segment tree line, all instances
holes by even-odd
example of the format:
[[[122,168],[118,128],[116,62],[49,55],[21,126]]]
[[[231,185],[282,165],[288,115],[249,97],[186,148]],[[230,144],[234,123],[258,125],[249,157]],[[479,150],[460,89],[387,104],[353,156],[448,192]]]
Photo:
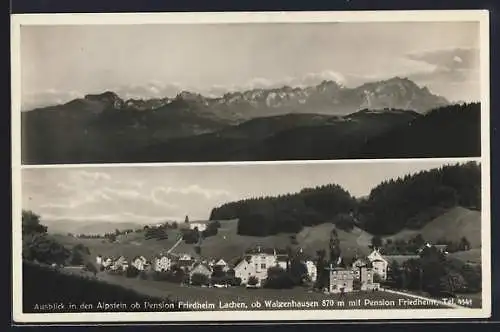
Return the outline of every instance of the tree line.
[[[449,165],[408,175],[394,179],[384,181],[372,189],[368,197],[357,199],[339,185],[333,184],[304,189],[297,193],[283,195],[252,198],[226,203],[211,210],[210,220],[221,220],[238,219],[238,235],[266,236],[281,233],[299,233],[303,227],[331,222],[341,229],[348,231],[357,226],[373,234],[380,235],[394,234],[405,228],[418,229],[451,207],[458,206],[479,210],[481,205],[481,180],[480,165],[474,161],[462,164]]]

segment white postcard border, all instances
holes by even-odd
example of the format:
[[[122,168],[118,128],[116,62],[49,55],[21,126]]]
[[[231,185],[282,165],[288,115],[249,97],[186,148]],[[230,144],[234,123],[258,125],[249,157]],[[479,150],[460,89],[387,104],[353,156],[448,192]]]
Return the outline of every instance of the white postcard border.
[[[18,323],[91,322],[191,322],[284,321],[379,320],[469,318],[488,318],[491,314],[491,283],[490,188],[489,61],[489,12],[485,10],[438,10],[436,11],[388,11],[344,12],[257,12],[219,13],[156,13],[84,14],[19,14],[11,16],[11,76],[12,98],[12,208],[13,273],[13,320]],[[21,166],[20,92],[20,29],[22,25],[58,25],[169,24],[275,23],[369,22],[429,22],[433,21],[480,21],[481,91],[481,158],[435,158],[452,162],[464,160],[481,160],[482,196],[482,309],[426,309],[412,310],[408,309],[346,310],[303,310],[269,311],[221,311],[126,313],[61,313],[27,314],[22,312],[21,231],[21,172],[22,168],[93,167],[183,166],[258,164],[311,163],[327,162],[332,163],[344,163],[375,162],[375,160],[348,160],[316,161],[229,163],[180,163],[52,165]],[[391,162],[418,161],[420,159],[385,159],[377,161]]]

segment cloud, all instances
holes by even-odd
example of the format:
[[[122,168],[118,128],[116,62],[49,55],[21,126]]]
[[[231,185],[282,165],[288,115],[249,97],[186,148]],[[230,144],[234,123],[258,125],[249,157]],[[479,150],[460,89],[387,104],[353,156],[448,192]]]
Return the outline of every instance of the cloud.
[[[228,191],[215,189],[209,189],[203,188],[197,185],[191,185],[184,188],[158,187],[153,190],[153,195],[156,199],[167,198],[173,198],[178,195],[193,196],[200,196],[206,199],[225,198],[230,197],[230,193]]]
[[[427,63],[436,66],[441,69],[446,68],[453,70],[456,69],[465,69],[470,70],[479,68],[479,49],[473,48],[457,48],[455,49],[446,49],[412,53],[407,55],[408,58],[413,60]]]
[[[413,53],[405,56],[412,61],[434,66],[434,69],[429,71],[414,71],[406,76],[420,84],[428,86],[434,92],[445,96],[450,100],[480,100],[480,91],[479,50],[474,48],[456,48]]]

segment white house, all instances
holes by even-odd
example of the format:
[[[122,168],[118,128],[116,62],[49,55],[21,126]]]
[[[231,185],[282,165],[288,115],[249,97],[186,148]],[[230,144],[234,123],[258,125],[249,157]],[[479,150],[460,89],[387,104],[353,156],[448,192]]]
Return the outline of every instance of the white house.
[[[119,270],[125,271],[128,267],[128,263],[125,257],[123,256],[121,256],[111,264],[111,269],[116,271]]]
[[[97,266],[102,266],[103,264],[103,259],[101,255],[98,255],[96,258],[96,262]]]
[[[207,226],[205,223],[200,223],[194,222],[189,224],[190,229],[194,229],[197,228],[199,232],[206,230]]]
[[[111,267],[113,263],[113,259],[109,257],[105,258],[103,258],[102,261],[102,266],[105,268]]]
[[[147,260],[146,258],[142,256],[139,256],[134,258],[131,264],[133,266],[140,271],[144,271],[146,268],[148,264]]]
[[[236,277],[241,279],[242,284],[246,284],[251,276],[256,277],[258,282],[256,286],[260,286],[267,278],[267,270],[271,267],[284,265],[279,263],[282,255],[281,255],[274,249],[265,249],[258,247],[247,252],[243,258],[234,268]]]
[[[153,269],[158,272],[166,271],[170,270],[171,267],[173,263],[172,257],[168,255],[159,255],[161,256],[156,256],[153,261]]]
[[[389,263],[379,251],[378,249],[374,249],[367,257],[370,262],[371,262],[374,274],[377,274],[381,279],[382,280],[387,280],[387,270]]]

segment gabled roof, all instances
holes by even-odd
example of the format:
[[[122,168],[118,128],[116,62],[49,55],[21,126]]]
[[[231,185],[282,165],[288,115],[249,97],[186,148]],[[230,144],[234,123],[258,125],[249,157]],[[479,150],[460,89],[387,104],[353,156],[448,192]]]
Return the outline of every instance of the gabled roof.
[[[216,265],[220,266],[224,266],[228,265],[222,258],[218,260],[215,264]]]
[[[210,271],[212,270],[211,268],[207,263],[203,262],[199,262],[197,263],[196,263],[192,265],[192,269],[194,269],[198,267],[205,267],[206,269]]]

